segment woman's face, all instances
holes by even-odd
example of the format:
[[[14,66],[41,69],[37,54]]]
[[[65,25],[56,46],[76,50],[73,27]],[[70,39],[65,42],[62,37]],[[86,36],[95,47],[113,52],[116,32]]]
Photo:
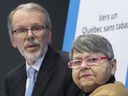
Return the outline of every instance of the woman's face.
[[[110,77],[112,72],[115,73],[116,67],[116,61],[117,60],[113,59],[110,61],[107,59],[101,59],[100,62],[96,63],[98,64],[88,66],[85,62],[86,61],[83,61],[81,66],[77,68],[74,68],[72,71],[72,76],[74,81],[79,88],[86,92],[91,92],[97,88],[98,87],[104,84],[108,81]],[[107,57],[104,54],[100,53],[86,53],[88,52],[79,53],[76,51],[74,51],[73,54],[73,60],[84,60],[91,57]]]

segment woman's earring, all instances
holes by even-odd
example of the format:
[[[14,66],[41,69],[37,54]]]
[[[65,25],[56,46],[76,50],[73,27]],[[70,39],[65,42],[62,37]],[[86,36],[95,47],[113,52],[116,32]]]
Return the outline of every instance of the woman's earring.
[[[113,71],[112,73],[111,71],[111,75],[114,75]]]

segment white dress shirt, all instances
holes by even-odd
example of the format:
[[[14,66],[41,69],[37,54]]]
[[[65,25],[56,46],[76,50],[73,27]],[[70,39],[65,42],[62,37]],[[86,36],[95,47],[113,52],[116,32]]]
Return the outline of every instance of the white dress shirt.
[[[28,71],[29,68],[32,67],[36,70],[35,77],[35,82],[40,68],[40,67],[45,56],[45,53],[42,58],[41,58],[37,61],[36,62],[33,66],[29,66],[26,60],[26,69],[27,75],[26,86],[26,90],[28,88],[29,84]],[[47,50],[46,51],[47,53]]]

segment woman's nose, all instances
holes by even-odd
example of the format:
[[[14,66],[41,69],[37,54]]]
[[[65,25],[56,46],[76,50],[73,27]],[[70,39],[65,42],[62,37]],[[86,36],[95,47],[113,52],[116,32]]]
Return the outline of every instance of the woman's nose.
[[[87,65],[85,60],[84,60],[81,65],[82,70],[83,68],[86,69],[84,68],[89,68],[88,63]]]

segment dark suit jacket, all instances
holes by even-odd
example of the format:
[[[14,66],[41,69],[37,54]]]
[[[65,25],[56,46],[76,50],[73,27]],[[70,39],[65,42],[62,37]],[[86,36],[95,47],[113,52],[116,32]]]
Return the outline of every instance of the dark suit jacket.
[[[71,73],[71,69],[68,68],[67,62],[69,61],[68,56],[68,52],[56,51],[49,46],[48,49],[48,50],[43,61],[39,71],[38,74],[33,91],[32,96],[80,96],[82,95],[79,95],[83,93],[74,83],[72,79]],[[24,96],[25,92],[26,84],[27,75],[26,74],[26,67],[25,63],[21,65],[20,65],[7,74],[5,78],[5,86],[6,96]]]

